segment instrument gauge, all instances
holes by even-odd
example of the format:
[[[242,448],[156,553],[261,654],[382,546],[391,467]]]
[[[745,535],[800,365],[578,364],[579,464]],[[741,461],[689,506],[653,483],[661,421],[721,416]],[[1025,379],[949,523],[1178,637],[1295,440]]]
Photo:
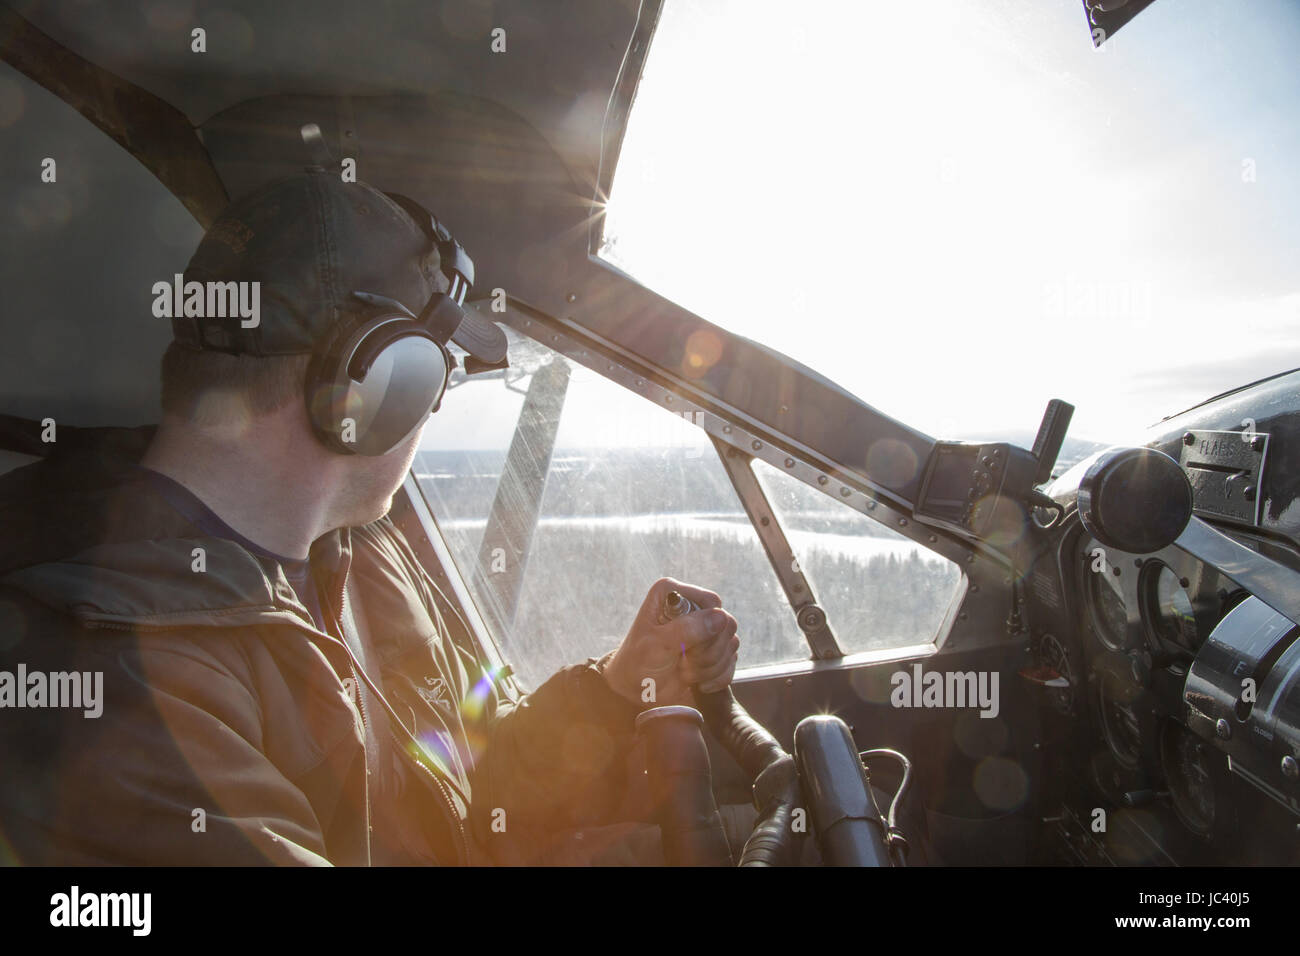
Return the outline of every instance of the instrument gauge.
[[[1161,642],[1172,644],[1194,654],[1202,642],[1191,595],[1178,575],[1166,565],[1153,560],[1144,570],[1140,586],[1142,614],[1149,633]]]
[[[1090,608],[1093,628],[1100,642],[1107,648],[1114,651],[1121,651],[1129,644],[1128,613],[1120,577],[1110,573],[1110,569],[1092,570],[1090,557],[1088,567],[1085,571],[1087,583],[1088,604]]]
[[[1056,672],[1064,683],[1053,682],[1047,685],[1048,702],[1058,713],[1068,716],[1074,712],[1075,696],[1075,678],[1070,657],[1066,649],[1056,637],[1050,634],[1044,634],[1039,645],[1038,656],[1042,664]]]
[[[1211,755],[1204,743],[1184,727],[1171,721],[1167,724],[1161,740],[1161,755],[1167,787],[1176,813],[1183,824],[1196,835],[1203,837],[1209,836],[1214,826],[1216,805],[1214,782],[1210,761]]]
[[[1128,769],[1136,769],[1142,761],[1143,748],[1142,721],[1138,711],[1141,689],[1128,684],[1110,673],[1101,673],[1099,683],[1099,706],[1101,727],[1105,740],[1117,763]]]

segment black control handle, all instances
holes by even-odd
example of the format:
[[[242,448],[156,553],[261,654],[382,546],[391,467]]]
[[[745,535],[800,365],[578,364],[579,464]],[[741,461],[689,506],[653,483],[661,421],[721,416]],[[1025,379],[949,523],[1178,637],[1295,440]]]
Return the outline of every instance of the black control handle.
[[[805,792],[823,860],[829,866],[887,867],[891,865],[887,847],[887,836],[873,801],[864,769],[851,733],[842,719],[828,715],[816,715],[803,719],[795,729],[795,756],[800,776],[805,782]]]
[[[733,859],[712,790],[711,770],[707,746],[703,738],[703,717],[692,707],[666,706],[649,709],[638,716],[636,726],[646,743],[646,766],[650,796],[661,831],[665,862],[671,866],[733,866]]]
[[[1059,399],[1051,399],[1048,404],[1031,452],[1037,463],[1034,485],[1040,485],[1049,481],[1073,415],[1074,406]]]

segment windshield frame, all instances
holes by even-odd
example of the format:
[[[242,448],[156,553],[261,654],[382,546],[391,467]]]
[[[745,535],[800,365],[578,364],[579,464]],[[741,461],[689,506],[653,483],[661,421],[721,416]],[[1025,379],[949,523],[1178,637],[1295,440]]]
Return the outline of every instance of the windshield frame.
[[[953,563],[961,576],[932,641],[845,653],[833,641],[817,644],[801,626],[810,659],[757,665],[738,671],[737,680],[754,680],[813,671],[832,670],[927,657],[954,647],[969,647],[1000,638],[970,623],[987,619],[989,614],[1006,614],[999,597],[1013,571],[1007,557],[986,544],[965,539],[913,521],[909,508],[898,506],[851,471],[827,466],[817,453],[763,429],[743,410],[709,400],[707,395],[678,383],[668,382],[635,355],[620,352],[582,328],[509,298],[503,311],[499,300],[479,299],[467,304],[504,326],[654,404],[671,409],[708,434],[725,468],[732,470],[726,454],[731,450],[751,475],[750,461],[760,460],[828,498],[879,523]],[[777,509],[747,502],[738,491],[736,496],[759,539],[789,540],[790,534]],[[409,491],[421,497],[420,519],[438,525],[413,476],[407,479]],[[769,549],[766,556],[783,588],[791,579],[778,564],[784,551]],[[475,629],[488,635],[500,656],[499,637],[491,632],[477,604]],[[474,605],[474,594],[462,580],[456,596]],[[786,602],[798,627],[800,609],[786,590]],[[772,526],[760,529],[758,519],[768,517]],[[450,572],[460,577],[459,567],[451,561]]]

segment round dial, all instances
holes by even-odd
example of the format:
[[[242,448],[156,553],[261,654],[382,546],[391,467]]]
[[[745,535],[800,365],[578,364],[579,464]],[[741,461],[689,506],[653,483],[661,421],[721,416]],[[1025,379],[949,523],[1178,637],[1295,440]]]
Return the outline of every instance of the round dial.
[[[1112,650],[1121,650],[1128,644],[1128,611],[1124,598],[1120,578],[1112,574],[1109,570],[1095,571],[1088,569],[1087,574],[1089,599],[1095,631],[1103,645]]]
[[[1057,638],[1050,634],[1044,634],[1039,646],[1039,657],[1042,664],[1054,670],[1067,682],[1068,686],[1048,687],[1047,691],[1049,703],[1059,713],[1068,715],[1074,712],[1074,690],[1075,682],[1071,660],[1067,651]]]
[[[1161,741],[1162,761],[1170,797],[1179,818],[1188,829],[1200,836],[1208,836],[1212,829],[1215,817],[1215,791],[1206,744],[1180,725],[1171,723],[1167,727]]]
[[[1144,577],[1145,605],[1145,616],[1151,632],[1160,640],[1193,652],[1197,650],[1201,642],[1192,599],[1179,577],[1172,569],[1164,565],[1158,565]]]
[[[1130,769],[1136,768],[1141,761],[1142,749],[1142,737],[1140,720],[1136,707],[1138,692],[1134,689],[1121,685],[1120,681],[1109,675],[1103,675],[1100,681],[1100,713],[1103,735],[1118,764]]]

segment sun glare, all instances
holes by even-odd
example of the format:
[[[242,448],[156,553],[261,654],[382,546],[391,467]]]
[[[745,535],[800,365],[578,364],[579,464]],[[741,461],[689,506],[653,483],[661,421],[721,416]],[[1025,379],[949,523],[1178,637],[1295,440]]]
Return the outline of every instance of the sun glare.
[[[797,8],[750,0],[670,1],[663,13],[633,109],[611,195],[602,254],[619,268],[710,321],[769,345],[825,374],[875,407],[936,437],[994,437],[1035,428],[1048,398],[1075,403],[1074,436],[1114,441],[1211,394],[1300,364],[1300,299],[1293,271],[1300,248],[1300,189],[1293,178],[1300,154],[1300,84],[1290,52],[1300,40],[1300,8],[1278,1],[1225,10],[1198,0],[1153,4],[1100,51],[1094,51],[1078,0],[1041,3],[917,0],[907,4],[811,3]]]

